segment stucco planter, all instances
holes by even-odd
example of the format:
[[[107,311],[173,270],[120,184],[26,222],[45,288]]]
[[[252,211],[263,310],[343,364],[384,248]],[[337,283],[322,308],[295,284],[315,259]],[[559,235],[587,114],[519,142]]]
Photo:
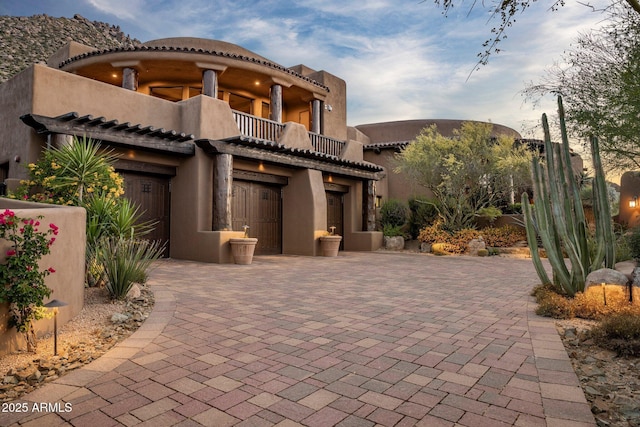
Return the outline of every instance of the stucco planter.
[[[338,256],[339,249],[342,238],[342,236],[338,235],[329,235],[320,237],[320,240],[322,255],[326,257],[334,257]]]
[[[230,242],[232,254],[235,263],[244,265],[251,264],[253,256],[258,239],[256,238],[233,238],[228,241]]]

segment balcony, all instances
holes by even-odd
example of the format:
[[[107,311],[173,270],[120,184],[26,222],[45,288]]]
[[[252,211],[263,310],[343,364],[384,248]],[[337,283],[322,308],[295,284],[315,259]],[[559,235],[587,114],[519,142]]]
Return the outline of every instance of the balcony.
[[[278,141],[284,129],[285,125],[281,123],[251,115],[234,110],[232,110],[233,115],[238,127],[240,133],[244,136],[272,141]],[[319,134],[309,132],[308,134],[315,151],[334,156],[340,157],[346,142],[341,141]]]

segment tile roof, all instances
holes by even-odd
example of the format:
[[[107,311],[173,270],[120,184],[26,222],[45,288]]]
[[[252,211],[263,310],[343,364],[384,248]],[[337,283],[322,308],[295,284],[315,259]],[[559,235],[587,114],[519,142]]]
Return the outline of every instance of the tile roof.
[[[191,48],[167,46],[146,46],[145,45],[132,47],[120,47],[108,49],[90,51],[67,59],[59,64],[59,69],[76,61],[91,57],[104,55],[109,53],[132,52],[172,52],[195,53],[228,58],[254,63],[289,74],[323,89],[328,92],[330,88],[312,79],[298,73],[291,69],[270,61],[249,56],[214,50],[207,50],[199,48]]]

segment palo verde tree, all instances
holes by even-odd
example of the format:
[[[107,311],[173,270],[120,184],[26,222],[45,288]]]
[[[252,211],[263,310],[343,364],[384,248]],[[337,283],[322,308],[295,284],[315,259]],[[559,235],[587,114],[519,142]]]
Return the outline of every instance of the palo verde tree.
[[[397,162],[396,172],[405,174],[413,181],[431,191],[437,201],[436,206],[444,228],[450,231],[456,231],[471,226],[478,211],[508,196],[513,190],[530,186],[530,161],[531,153],[523,147],[515,147],[513,138],[502,136],[495,138],[491,135],[492,125],[478,122],[465,122],[452,138],[439,134],[435,126],[425,128],[396,158]]]
[[[599,29],[579,36],[576,45],[565,53],[559,63],[548,69],[540,82],[528,86],[525,91],[526,96],[535,102],[544,96],[550,94],[562,96],[566,117],[568,133],[587,142],[592,134],[599,135],[601,155],[611,169],[636,169],[640,167],[640,79],[640,15],[627,6],[620,5],[610,9],[607,23]]]

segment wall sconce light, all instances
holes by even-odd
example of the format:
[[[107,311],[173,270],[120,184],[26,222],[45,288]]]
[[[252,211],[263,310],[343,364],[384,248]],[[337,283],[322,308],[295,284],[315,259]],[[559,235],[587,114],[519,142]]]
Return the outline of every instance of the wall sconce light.
[[[636,208],[638,205],[638,200],[637,196],[634,196],[633,198],[629,200],[629,207],[632,208]]]
[[[67,306],[67,303],[56,299],[54,299],[44,305],[44,307],[52,309],[54,314],[54,356],[58,355],[57,354],[57,315],[59,307]]]
[[[324,108],[329,112],[331,112],[333,108],[332,109],[332,105],[328,104],[325,104]]]

